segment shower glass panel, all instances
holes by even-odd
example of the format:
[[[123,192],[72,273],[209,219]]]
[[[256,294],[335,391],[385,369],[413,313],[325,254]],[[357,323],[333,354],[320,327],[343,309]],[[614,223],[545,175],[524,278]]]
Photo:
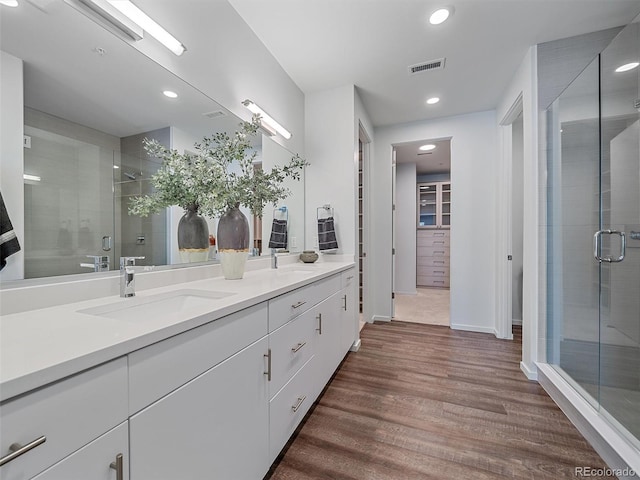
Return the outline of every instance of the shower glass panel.
[[[548,148],[547,183],[547,312],[548,326],[547,361],[627,439],[640,449],[640,113],[639,69],[636,62],[640,61],[639,23],[633,23],[624,29],[560,96],[546,111]]]
[[[548,362],[556,366],[560,373],[589,401],[595,405],[598,398],[599,372],[599,267],[593,256],[592,239],[600,224],[599,157],[599,62],[596,58],[560,96],[547,111],[547,134],[549,139],[548,190],[547,216],[549,225],[547,244],[548,254],[547,303],[549,324]]]
[[[602,413],[613,418],[615,424],[627,430],[634,438],[638,446],[640,437],[640,159],[639,68],[630,68],[631,63],[640,61],[640,47],[639,24],[635,22],[623,30],[601,54],[601,98],[602,218],[603,228],[625,233],[626,250],[619,235],[603,235],[601,255],[616,258],[624,256],[619,262],[601,262],[600,357],[600,404]]]
[[[111,248],[114,228],[112,174],[113,170],[114,150],[39,128],[25,125],[25,135],[30,138],[30,147],[24,149],[25,240],[25,278],[32,278],[93,272],[94,260],[88,256],[109,256],[109,265],[113,268],[113,252]]]

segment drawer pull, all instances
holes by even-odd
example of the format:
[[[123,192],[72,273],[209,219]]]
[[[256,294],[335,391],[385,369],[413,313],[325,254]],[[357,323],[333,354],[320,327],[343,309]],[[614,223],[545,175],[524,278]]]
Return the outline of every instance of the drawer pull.
[[[440,264],[444,265],[444,261],[439,261],[437,260],[432,263],[436,264]]]
[[[320,312],[316,318],[318,321],[318,328],[315,330],[318,331],[319,335],[322,335],[322,315]]]
[[[9,454],[1,458],[0,459],[0,466],[1,466],[28,452],[29,451],[46,442],[46,436],[42,436],[24,446],[17,443],[14,443],[9,446]]]
[[[434,241],[433,244],[445,245],[443,244],[446,242],[442,241]]]
[[[444,281],[434,281],[434,283],[444,284]]]
[[[306,304],[306,301],[300,301],[295,304],[294,304],[290,306],[294,309],[296,309],[300,307],[305,304]]]
[[[442,251],[434,251],[434,254],[443,254],[446,252]]]
[[[116,480],[124,480],[123,460],[123,456],[121,453],[116,455],[116,460],[110,464],[110,468],[116,471]]]
[[[306,342],[302,342],[304,343],[298,343],[297,346],[293,347],[291,349],[293,353],[297,353],[300,349],[306,345]]]
[[[434,271],[434,273],[444,274],[446,272],[442,271]]]
[[[346,293],[343,297],[343,301],[344,301],[343,307],[344,311],[347,311],[347,297]]]
[[[446,235],[445,234],[444,232],[436,232],[435,231],[434,236],[438,236],[442,237]]]
[[[355,277],[352,275],[347,277],[346,278],[347,282],[348,281],[353,279]]]
[[[271,349],[268,349],[268,353],[263,356],[268,359],[267,360],[267,371],[262,373],[268,376],[267,377],[267,378],[270,383],[272,376],[272,354]]]
[[[297,412],[306,398],[306,396],[301,396],[303,397],[298,397],[296,405],[292,406],[292,408],[293,412]]]

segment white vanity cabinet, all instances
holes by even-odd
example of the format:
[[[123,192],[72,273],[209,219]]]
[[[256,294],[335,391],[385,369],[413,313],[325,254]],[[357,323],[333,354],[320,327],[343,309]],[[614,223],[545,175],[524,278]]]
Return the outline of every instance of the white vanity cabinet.
[[[128,413],[127,402],[127,360],[122,357],[0,404],[0,448],[5,462],[13,444],[26,446],[39,439],[45,439],[40,444],[0,466],[0,477],[4,480],[23,480],[30,479],[47,469],[39,478],[48,480],[58,478],[102,478],[116,479],[115,471],[109,468],[118,453],[128,458],[127,435],[106,433],[118,425],[123,425],[118,432],[125,431]],[[104,476],[94,476],[92,472],[103,472]],[[65,472],[77,472],[72,476],[65,476]],[[90,443],[100,437],[104,439],[100,442]]]
[[[128,429],[128,422],[123,422],[122,424],[100,437],[42,473],[36,476],[33,480],[73,480],[77,479],[98,480],[129,480]]]
[[[266,304],[261,304],[215,321],[145,348],[130,355],[130,378],[133,409],[150,404],[130,417],[130,471],[132,480],[183,480],[212,478],[246,480],[262,478],[269,468],[268,451],[269,411],[267,313]],[[149,391],[162,396],[150,403]],[[137,389],[132,388],[138,380],[145,386]]]
[[[341,321],[341,351],[343,356],[350,350],[357,338],[358,327],[359,325],[356,310],[358,306],[358,287],[357,274],[354,268],[342,272],[341,277]]]

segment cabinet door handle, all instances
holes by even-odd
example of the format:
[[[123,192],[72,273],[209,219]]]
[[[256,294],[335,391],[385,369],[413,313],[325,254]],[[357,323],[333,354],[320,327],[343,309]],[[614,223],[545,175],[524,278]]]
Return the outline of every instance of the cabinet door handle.
[[[272,354],[271,349],[268,349],[268,353],[263,356],[268,359],[267,360],[267,371],[263,373],[268,376],[267,377],[267,378],[270,383],[272,376]]]
[[[23,446],[17,443],[14,443],[9,446],[9,454],[1,458],[0,459],[0,466],[1,466],[28,452],[29,451],[46,442],[46,436],[42,436]]]
[[[315,330],[318,331],[319,335],[322,335],[322,315],[320,312],[316,318],[318,319],[318,328]]]
[[[300,407],[306,398],[306,396],[301,396],[303,397],[298,397],[296,405],[292,406],[292,408],[293,412],[297,412]]]
[[[305,304],[306,304],[306,301],[300,301],[290,307],[294,308],[292,309],[296,309],[300,307]]]
[[[110,464],[110,468],[116,471],[116,480],[124,480],[123,459],[123,453],[122,455],[121,453],[116,455],[116,460]]]
[[[347,311],[347,297],[346,293],[343,297],[343,301],[344,301],[343,307],[344,311]]]
[[[291,349],[293,353],[297,353],[300,349],[306,345],[306,342],[301,342],[303,343],[298,343],[296,346]]]

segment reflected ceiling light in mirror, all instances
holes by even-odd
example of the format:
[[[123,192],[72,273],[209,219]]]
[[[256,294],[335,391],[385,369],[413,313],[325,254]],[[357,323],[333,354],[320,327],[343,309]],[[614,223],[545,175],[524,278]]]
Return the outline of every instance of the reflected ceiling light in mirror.
[[[178,97],[178,94],[175,92],[169,90],[165,90],[162,92],[166,97],[174,99]]]
[[[632,70],[638,67],[640,64],[639,62],[631,62],[618,67],[615,70],[616,73],[620,73]]]
[[[0,0],[0,4],[9,7],[16,7],[19,5],[17,0]]]
[[[129,0],[108,0],[108,3],[114,7],[120,12],[148,33],[176,55],[179,56],[183,54],[186,49],[184,45]]]
[[[425,102],[429,105],[432,105],[437,104],[440,100],[440,98],[438,97],[431,97]]]
[[[41,177],[39,176],[28,174],[23,174],[23,179],[29,181],[39,182],[41,181]]]
[[[431,151],[435,149],[436,147],[436,145],[432,144],[427,144],[419,147],[419,150],[422,151]]]
[[[430,15],[429,22],[433,25],[437,25],[441,24],[447,20],[450,16],[452,12],[452,7],[447,7],[445,8],[441,8],[436,10]]]
[[[290,139],[292,135],[291,133],[276,121],[260,107],[252,101],[247,99],[241,103],[254,114],[259,115],[264,126],[266,126],[273,130],[274,130],[286,139]]]

